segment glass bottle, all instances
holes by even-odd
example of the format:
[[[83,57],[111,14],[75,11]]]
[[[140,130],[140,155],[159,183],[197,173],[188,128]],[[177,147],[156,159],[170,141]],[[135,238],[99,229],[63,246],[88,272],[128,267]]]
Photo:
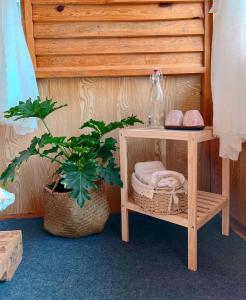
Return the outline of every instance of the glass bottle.
[[[148,126],[152,128],[163,128],[164,126],[164,115],[165,103],[163,93],[161,86],[161,82],[163,78],[163,76],[159,68],[155,68],[152,73],[150,77],[151,81],[151,87],[149,99],[149,113]]]

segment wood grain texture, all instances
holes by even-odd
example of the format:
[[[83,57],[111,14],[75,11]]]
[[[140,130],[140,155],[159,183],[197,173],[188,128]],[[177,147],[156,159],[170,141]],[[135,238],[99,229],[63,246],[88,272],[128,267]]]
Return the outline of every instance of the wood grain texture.
[[[170,0],[30,0],[32,4],[80,4],[116,4],[125,3],[132,4],[151,3],[170,3]],[[186,2],[187,3],[192,3],[203,2],[206,0],[172,0],[173,3],[182,3]]]
[[[132,76],[145,76],[149,75],[149,71],[153,69],[157,65],[147,65],[143,66],[135,65],[129,66],[118,66],[88,67],[66,67],[42,68],[38,68],[36,72],[37,78],[59,78],[84,77],[88,76],[95,77],[109,77]],[[177,65],[170,64],[162,65],[159,64],[158,67],[162,70],[163,74],[167,75],[188,74],[204,74],[205,68],[200,66],[183,64]]]
[[[231,198],[231,214],[234,219],[243,227],[246,228],[246,168],[245,170],[246,162],[246,143],[244,143],[242,152],[239,157],[239,159],[236,163],[235,161],[231,162],[231,194],[230,192]]]
[[[33,23],[32,8],[31,1],[29,0],[22,0],[21,5],[21,6],[23,13],[22,17],[23,16],[22,20],[27,43],[29,48],[29,50],[32,60],[34,66],[36,66],[36,65],[35,44],[33,30]]]
[[[0,231],[0,281],[9,281],[13,278],[14,274],[22,259],[23,250],[22,241],[22,235],[21,231],[17,230],[15,231]]]
[[[203,6],[199,3],[174,3],[171,5],[162,7],[157,4],[131,4],[131,6],[124,4],[94,5],[73,5],[67,4],[62,12],[57,10],[57,5],[33,5],[33,18],[34,22],[78,21],[139,21],[183,19],[199,18],[203,18]]]
[[[23,0],[23,17],[28,45],[32,54],[38,78],[84,77],[139,76],[148,74],[148,70],[157,64],[148,63],[150,55],[160,57],[170,53],[170,57],[178,53],[177,61],[165,63],[162,58],[158,64],[166,75],[179,74],[202,74],[206,71],[202,59],[198,64],[186,59],[181,62],[185,55],[194,53],[201,56],[204,49],[204,1],[145,1],[127,1],[123,0],[105,1],[90,0],[86,1],[37,1]],[[75,55],[80,57],[74,59]],[[129,59],[130,55],[134,59]],[[93,61],[97,61],[97,66]],[[142,60],[138,56],[142,56]]]
[[[204,60],[205,72],[202,77],[202,91],[201,112],[203,116],[206,125],[212,125],[212,104],[211,81],[211,71],[210,67],[211,63],[211,56],[212,34],[212,26],[213,16],[209,12],[212,6],[212,0],[206,0],[204,3],[204,28],[205,32],[204,37],[204,50],[203,54],[204,56]],[[217,172],[217,164],[212,164],[211,161],[212,160],[211,156],[213,153],[213,159],[218,161],[218,154],[212,146],[216,144],[215,140],[200,146],[200,156],[199,167],[204,170],[204,175],[199,177],[199,185],[201,189],[205,189],[207,186],[211,191],[211,186],[213,179],[213,173]],[[216,178],[222,178],[220,176]]]
[[[197,167],[198,159],[198,146],[197,141],[192,137],[188,142],[188,269],[196,272],[198,263],[197,260],[197,177],[198,173],[197,171],[198,165]]]
[[[83,38],[94,37],[98,38],[107,37],[130,37],[153,36],[167,36],[200,35],[204,34],[203,20],[199,19],[192,19],[188,20],[161,21],[145,22],[97,22],[58,22],[54,23],[50,22],[40,23],[34,23],[34,38],[38,39],[45,38],[55,38],[53,39],[62,38]]]
[[[91,39],[40,39],[36,40],[35,48],[36,50],[36,55],[67,55],[96,54],[114,54],[141,53],[172,52],[196,52],[203,51],[203,39],[199,36],[194,36],[192,37],[157,37],[135,38],[119,38]]]
[[[183,111],[194,109],[200,109],[201,89],[201,81],[200,76],[184,76],[182,77],[175,77],[178,82],[172,81],[168,81],[167,84],[166,94],[167,106],[167,112],[173,109],[179,109]],[[167,168],[174,170],[178,172],[182,172],[187,178],[187,143],[182,141],[167,141]],[[198,175],[200,177],[200,171]],[[175,87],[178,86],[178,89]],[[168,92],[173,91],[170,93]]]
[[[78,135],[81,123],[90,118],[102,119],[108,121],[119,119],[132,114],[138,115],[138,117],[147,122],[148,110],[149,109],[148,98],[150,86],[150,82],[148,77],[124,77],[120,78],[84,78],[62,79],[49,79],[39,80],[39,89],[42,97],[48,96],[54,98],[60,103],[69,103],[68,107],[60,110],[53,116],[47,120],[56,135]],[[2,216],[18,214],[38,214],[43,212],[43,185],[51,180],[51,175],[54,168],[45,160],[35,158],[24,164],[17,174],[15,183],[9,185],[9,190],[16,193],[17,197],[16,203],[0,214]],[[167,102],[166,106],[170,108],[174,106],[182,109],[199,107],[200,99],[200,76],[194,75],[188,75],[184,76],[170,76],[166,77],[162,84],[165,92]],[[132,141],[132,146],[129,153],[129,172],[133,172],[133,166],[137,161],[142,160],[161,159],[165,163],[166,155],[170,157],[169,166],[181,170],[179,163],[183,166],[184,149],[178,151],[177,145],[169,146],[167,153],[161,142],[154,142],[150,140],[144,143],[141,141]],[[16,136],[13,130],[8,127],[0,126],[0,140],[4,141],[0,149],[0,172],[4,169],[9,162],[16,154],[27,146],[34,134],[23,137]],[[120,192],[118,188],[107,186],[107,193],[110,200],[111,211],[115,212],[120,210]],[[44,131],[41,125],[35,135],[44,133]],[[174,158],[174,154],[178,152],[177,162]],[[117,132],[114,132],[112,136],[117,137]],[[118,153],[116,157],[118,161]]]
[[[148,54],[140,54],[136,56],[135,54],[126,54],[122,55],[118,54],[112,55],[107,55],[107,58],[105,62],[105,56],[101,54],[95,55],[86,55],[64,56],[37,56],[37,66],[40,68],[59,68],[63,67],[67,68],[76,67],[86,67],[90,68],[95,67],[111,67],[113,66],[118,67],[123,66],[128,67],[132,64],[139,67],[143,65],[149,66],[166,65],[167,67],[170,65],[182,66],[183,65],[191,65],[199,67],[202,67],[202,53],[196,52],[192,53],[184,53],[176,54],[178,53]]]

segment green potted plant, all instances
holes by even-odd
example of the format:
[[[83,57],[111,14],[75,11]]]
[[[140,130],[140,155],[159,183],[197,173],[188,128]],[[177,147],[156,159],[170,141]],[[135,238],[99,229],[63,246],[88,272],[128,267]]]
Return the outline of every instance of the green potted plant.
[[[14,158],[0,176],[0,179],[5,187],[9,180],[14,182],[15,172],[23,163],[33,156],[39,156],[49,160],[57,166],[55,174],[57,178],[55,182],[49,184],[44,187],[45,193],[45,203],[44,226],[46,230],[55,235],[70,237],[78,237],[102,231],[109,215],[109,208],[105,193],[103,189],[103,183],[122,186],[122,182],[120,178],[119,169],[116,164],[113,154],[117,149],[117,140],[106,135],[117,128],[122,128],[142,122],[134,116],[107,124],[102,121],[90,120],[84,123],[80,128],[90,130],[78,136],[69,137],[63,136],[54,136],[51,131],[46,121],[47,116],[66,105],[57,106],[57,102],[47,98],[44,101],[39,98],[34,100],[29,99],[12,108],[5,112],[5,118],[13,118],[17,120],[36,117],[41,121],[46,131],[42,136],[33,138],[29,147]]]

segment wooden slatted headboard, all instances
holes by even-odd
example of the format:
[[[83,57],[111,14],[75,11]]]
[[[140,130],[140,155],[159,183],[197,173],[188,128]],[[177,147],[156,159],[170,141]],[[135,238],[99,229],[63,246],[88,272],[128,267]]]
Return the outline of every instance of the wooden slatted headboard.
[[[204,73],[206,69],[205,53],[206,33],[205,15],[207,14],[206,5],[207,0],[174,0],[168,1],[162,0],[158,1],[154,0],[23,0],[23,8],[26,37],[38,78],[57,77],[120,76],[135,76],[148,74],[153,67],[160,66],[164,74],[175,74]]]

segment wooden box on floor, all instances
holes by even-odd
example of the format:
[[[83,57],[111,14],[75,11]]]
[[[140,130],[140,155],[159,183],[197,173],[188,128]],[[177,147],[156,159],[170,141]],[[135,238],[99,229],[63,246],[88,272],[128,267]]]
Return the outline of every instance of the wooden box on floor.
[[[22,243],[22,235],[21,231],[17,230],[18,231],[4,231],[0,232],[0,281],[7,281],[11,280],[14,274],[22,259],[23,248]]]

